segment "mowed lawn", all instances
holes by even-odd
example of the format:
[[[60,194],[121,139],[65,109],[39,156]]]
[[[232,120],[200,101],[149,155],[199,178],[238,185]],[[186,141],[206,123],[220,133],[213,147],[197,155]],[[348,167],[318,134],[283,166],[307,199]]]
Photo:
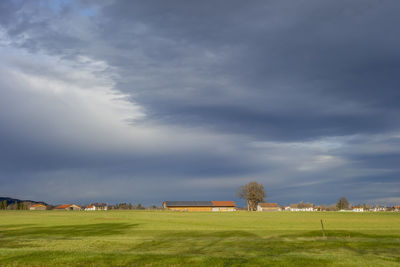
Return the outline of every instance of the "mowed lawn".
[[[400,266],[400,213],[282,212],[261,213],[257,212],[244,212],[221,213],[199,212],[133,211],[98,211],[92,212],[72,211],[0,211],[0,266],[7,266],[241,266],[258,266],[262,265],[289,266],[297,265],[312,266]],[[327,238],[322,238],[320,219],[324,221]]]

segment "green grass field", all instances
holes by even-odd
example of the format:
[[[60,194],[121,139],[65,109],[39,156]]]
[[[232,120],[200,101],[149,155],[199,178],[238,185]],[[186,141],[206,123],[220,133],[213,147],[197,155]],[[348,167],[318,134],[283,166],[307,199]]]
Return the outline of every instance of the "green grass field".
[[[219,213],[203,212],[126,211],[69,212],[65,211],[1,211],[0,216],[0,266],[171,266],[258,266],[262,265],[289,266],[297,265],[314,266],[400,266],[400,213],[389,213],[289,212],[253,213],[245,212]],[[320,219],[324,220],[327,238],[322,238]]]

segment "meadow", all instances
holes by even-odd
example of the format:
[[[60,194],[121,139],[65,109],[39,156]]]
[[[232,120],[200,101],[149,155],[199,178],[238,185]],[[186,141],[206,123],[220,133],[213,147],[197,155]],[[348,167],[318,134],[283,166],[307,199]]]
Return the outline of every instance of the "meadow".
[[[0,266],[294,266],[400,266],[400,213],[304,212],[233,212],[229,213],[145,211],[0,211]],[[320,219],[325,225],[326,238],[322,237]]]

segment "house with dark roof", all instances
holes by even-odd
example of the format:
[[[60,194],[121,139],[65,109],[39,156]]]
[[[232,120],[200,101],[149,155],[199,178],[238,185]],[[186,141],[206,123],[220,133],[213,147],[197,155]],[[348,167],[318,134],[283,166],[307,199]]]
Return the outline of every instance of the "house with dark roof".
[[[257,207],[257,211],[281,211],[281,210],[280,206],[276,203],[258,203]]]
[[[175,211],[232,211],[236,210],[236,206],[234,202],[232,201],[164,201],[163,204],[164,209]]]

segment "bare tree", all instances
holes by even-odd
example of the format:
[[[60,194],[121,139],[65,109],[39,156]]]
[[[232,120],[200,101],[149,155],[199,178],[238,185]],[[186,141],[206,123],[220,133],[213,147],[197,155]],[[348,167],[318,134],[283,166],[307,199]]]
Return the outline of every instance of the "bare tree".
[[[336,205],[334,204],[329,205],[326,209],[326,211],[337,211],[338,210]]]
[[[238,197],[246,200],[247,206],[249,211],[251,210],[253,211],[257,209],[257,206],[259,202],[263,202],[265,200],[266,194],[263,185],[260,184],[256,182],[251,182],[246,185],[242,186],[240,186],[237,192]]]
[[[342,197],[342,199],[341,197],[336,205],[339,211],[340,210],[344,210],[349,209],[350,204],[349,203],[345,197]]]

